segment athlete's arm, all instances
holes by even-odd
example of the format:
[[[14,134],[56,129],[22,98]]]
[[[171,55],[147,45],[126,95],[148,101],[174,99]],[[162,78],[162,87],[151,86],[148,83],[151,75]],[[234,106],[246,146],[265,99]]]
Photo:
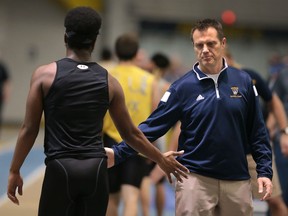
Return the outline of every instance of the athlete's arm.
[[[18,190],[18,194],[22,195],[23,180],[20,173],[20,169],[24,161],[31,149],[34,143],[39,131],[39,127],[42,115],[43,109],[43,91],[42,87],[44,82],[43,82],[47,77],[47,71],[50,68],[46,66],[41,66],[33,73],[30,84],[30,88],[26,103],[26,111],[24,121],[20,129],[17,140],[15,149],[10,168],[10,172],[8,182],[7,195],[10,200],[16,204],[19,204],[19,201],[16,196],[16,190]]]
[[[134,125],[128,112],[125,104],[125,100],[123,91],[121,86],[117,80],[109,74],[109,92],[110,104],[109,111],[115,125],[121,136],[125,142],[139,152],[150,158],[150,159],[159,164],[166,174],[170,182],[172,181],[170,174],[172,174],[178,179],[176,180],[182,181],[180,176],[187,177],[186,173],[188,172],[187,168],[182,165],[176,160],[175,161],[175,156],[181,155],[182,152],[171,151],[162,155],[160,151],[152,144],[148,140],[141,131]]]

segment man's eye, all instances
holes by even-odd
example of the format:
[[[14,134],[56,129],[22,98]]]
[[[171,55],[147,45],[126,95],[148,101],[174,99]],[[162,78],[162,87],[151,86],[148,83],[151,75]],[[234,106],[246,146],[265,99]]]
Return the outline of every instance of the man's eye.
[[[203,48],[203,44],[195,44],[195,47],[198,49],[202,49]]]
[[[206,46],[210,47],[214,47],[215,44],[212,42],[210,42],[206,44],[208,45]]]

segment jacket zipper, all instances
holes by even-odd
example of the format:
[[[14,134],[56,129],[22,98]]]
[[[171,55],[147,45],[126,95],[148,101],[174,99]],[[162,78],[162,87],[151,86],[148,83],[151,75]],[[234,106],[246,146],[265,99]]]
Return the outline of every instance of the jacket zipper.
[[[217,81],[216,83],[215,81],[215,88],[216,94],[216,98],[220,98],[219,90],[218,85]]]

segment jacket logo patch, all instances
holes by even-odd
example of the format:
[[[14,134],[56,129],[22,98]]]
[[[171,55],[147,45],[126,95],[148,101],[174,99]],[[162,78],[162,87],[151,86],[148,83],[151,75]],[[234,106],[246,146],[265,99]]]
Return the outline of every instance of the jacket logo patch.
[[[239,88],[235,86],[233,86],[231,87],[232,93],[233,94],[229,96],[233,98],[239,98],[243,96],[239,94]]]

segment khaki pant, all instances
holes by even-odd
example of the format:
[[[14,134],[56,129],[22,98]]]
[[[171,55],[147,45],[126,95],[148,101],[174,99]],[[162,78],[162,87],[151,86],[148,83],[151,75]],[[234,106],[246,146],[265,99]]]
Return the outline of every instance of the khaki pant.
[[[259,199],[263,198],[264,194],[264,191],[263,194],[259,194],[258,191],[257,175],[256,168],[256,164],[252,157],[252,155],[247,155],[247,159],[248,163],[249,173],[251,177],[252,192],[253,198],[258,199]],[[271,197],[279,196],[283,193],[282,192],[279,181],[278,174],[275,163],[274,156],[273,154],[272,168],[273,170],[273,179],[272,177],[273,191]]]
[[[250,180],[238,181],[232,181],[220,180],[199,175],[192,173],[188,174],[188,179],[183,178],[183,183],[177,181],[175,191],[176,189],[176,216],[253,216],[253,202],[252,197]]]

